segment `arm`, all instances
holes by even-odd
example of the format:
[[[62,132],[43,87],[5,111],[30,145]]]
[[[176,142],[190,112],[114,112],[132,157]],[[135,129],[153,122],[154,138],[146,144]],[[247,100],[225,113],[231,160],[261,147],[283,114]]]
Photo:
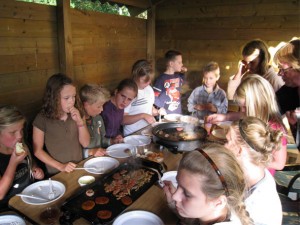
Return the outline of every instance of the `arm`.
[[[207,122],[210,123],[214,124],[219,122],[226,121],[234,121],[244,117],[244,114],[240,112],[230,112],[226,114],[213,114],[208,116],[207,118]]]
[[[198,110],[195,108],[195,90],[193,90],[193,91],[190,96],[189,95],[187,107],[189,112],[192,112],[196,110],[194,109]]]
[[[13,151],[12,155],[11,155],[9,163],[2,177],[0,177],[0,200],[2,200],[5,196],[11,187],[12,184],[15,176],[16,169],[19,163],[22,162],[27,155],[27,153],[23,154],[19,155],[21,156],[16,155],[15,151]]]
[[[154,123],[155,122],[155,118],[151,115],[144,113],[137,114],[133,115],[129,115],[128,113],[125,113],[123,119],[123,125],[127,125],[132,124],[142,119],[143,119],[149,123],[150,124]]]
[[[227,113],[228,107],[228,101],[226,95],[224,91],[220,92],[222,93],[220,97],[221,104],[217,106],[217,113],[221,113],[223,114]]]
[[[76,164],[69,162],[65,164],[63,164],[57,161],[53,158],[43,149],[44,143],[44,132],[36,127],[34,125],[33,130],[33,141],[34,155],[40,160],[46,164],[61,171],[71,172],[76,166]]]

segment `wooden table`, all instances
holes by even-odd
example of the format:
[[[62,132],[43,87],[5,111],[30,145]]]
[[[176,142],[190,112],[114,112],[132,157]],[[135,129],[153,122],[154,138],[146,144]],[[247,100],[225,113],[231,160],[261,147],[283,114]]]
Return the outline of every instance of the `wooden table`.
[[[51,206],[55,206],[60,207],[64,203],[66,199],[77,193],[81,188],[78,183],[78,177],[89,174],[89,173],[84,170],[76,170],[71,173],[67,173],[61,172],[52,177],[52,181],[53,180],[59,181],[65,185],[66,191],[64,195],[59,199],[55,202],[43,205],[31,205],[24,203],[20,197],[16,196],[12,197],[9,202],[9,206],[20,214],[25,216],[28,220],[28,224],[35,223],[40,224],[44,224],[40,219],[40,215],[47,207]],[[152,212],[159,216],[165,224],[176,224],[177,217],[172,212],[168,207],[166,201],[163,190],[157,185],[153,185],[150,189],[147,190],[144,194],[124,211],[139,210],[144,210]],[[181,154],[174,154],[165,149],[163,150],[164,154],[164,162],[169,170],[176,170],[179,162],[181,158]],[[90,223],[81,217],[73,223],[82,225]],[[152,143],[150,148],[154,148],[158,149],[160,147],[157,145]],[[102,175],[98,175],[92,174],[97,178],[101,178]],[[82,166],[87,159],[78,164]]]

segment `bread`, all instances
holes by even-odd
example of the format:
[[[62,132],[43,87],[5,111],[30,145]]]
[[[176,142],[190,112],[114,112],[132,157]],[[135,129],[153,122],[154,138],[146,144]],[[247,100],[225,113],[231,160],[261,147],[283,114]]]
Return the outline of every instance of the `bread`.
[[[21,155],[25,153],[25,150],[23,144],[18,142],[17,144],[16,142],[16,153],[17,155]]]
[[[102,197],[98,197],[95,199],[95,203],[98,204],[103,205],[108,203],[109,202],[109,198],[104,196],[100,196]]]
[[[101,219],[108,219],[112,216],[112,212],[108,210],[101,210],[97,212],[97,217]]]
[[[81,206],[83,210],[90,210],[94,208],[95,204],[95,202],[91,200],[86,200],[88,201],[83,202]]]

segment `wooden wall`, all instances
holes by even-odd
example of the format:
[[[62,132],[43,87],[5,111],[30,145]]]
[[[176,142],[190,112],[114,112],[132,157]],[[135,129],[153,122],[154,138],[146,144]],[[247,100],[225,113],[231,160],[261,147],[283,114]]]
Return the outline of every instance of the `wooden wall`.
[[[59,72],[59,62],[56,7],[15,1],[0,0],[0,104],[14,104],[20,108],[30,120],[35,116],[41,106],[42,98],[47,79],[53,74]],[[120,80],[124,78],[130,77],[131,67],[136,60],[147,57],[146,20],[106,14],[101,13],[83,12],[71,9],[70,13],[72,33],[72,41],[74,72],[74,81],[80,86],[85,83],[98,83],[102,84],[111,90],[115,87]]]
[[[229,76],[236,73],[237,63],[241,56],[241,50],[244,44],[253,39],[259,38],[265,41],[270,46],[274,46],[283,41],[288,41],[293,37],[300,36],[300,4],[298,0],[211,0],[166,0],[157,6],[156,13],[156,57],[158,65],[161,58],[168,49],[177,49],[183,53],[184,64],[188,67],[189,71],[188,76],[189,80],[198,82],[190,82],[193,87],[200,82],[200,71],[205,64],[210,61],[217,61],[221,67],[221,74],[220,83],[222,88],[226,89]],[[225,69],[226,65],[231,68]]]

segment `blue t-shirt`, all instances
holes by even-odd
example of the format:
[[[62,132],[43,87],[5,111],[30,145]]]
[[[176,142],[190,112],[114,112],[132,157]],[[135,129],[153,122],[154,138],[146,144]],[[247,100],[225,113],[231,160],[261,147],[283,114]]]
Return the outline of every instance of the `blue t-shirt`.
[[[181,93],[180,93],[183,82],[184,75],[180,73],[177,73],[172,75],[166,74],[161,74],[157,79],[153,87],[155,95],[155,105],[161,108],[163,107],[169,115],[170,114],[181,114],[182,112],[181,101]]]

